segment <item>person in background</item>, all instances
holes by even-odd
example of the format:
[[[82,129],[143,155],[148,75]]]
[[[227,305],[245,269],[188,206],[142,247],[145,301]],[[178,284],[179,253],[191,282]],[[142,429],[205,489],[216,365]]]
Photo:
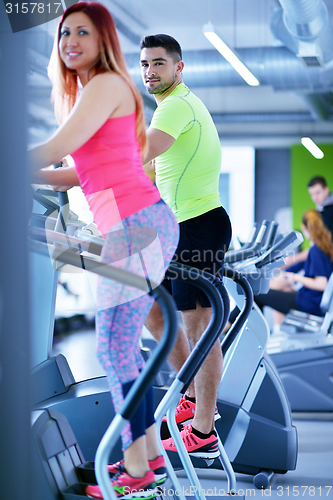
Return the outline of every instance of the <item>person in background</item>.
[[[315,176],[309,180],[307,187],[309,195],[316,206],[316,210],[321,213],[322,219],[325,226],[331,233],[333,236],[333,192],[329,192],[326,180],[323,176]],[[309,249],[305,249],[292,256],[286,257],[286,266],[292,265],[299,262],[304,262],[308,255]]]
[[[329,278],[333,270],[333,250],[332,235],[324,225],[320,213],[314,209],[310,209],[303,214],[302,221],[302,231],[305,238],[309,240],[310,246],[306,260],[295,264],[280,273],[278,277],[272,280],[270,285],[270,289],[268,293],[255,296],[255,301],[261,309],[265,306],[269,306],[273,308],[274,325],[280,325],[285,315],[292,309],[301,311],[315,315],[322,316],[322,312],[320,308],[320,303]],[[297,291],[293,290],[293,286],[298,283],[302,287]],[[305,274],[298,274],[302,268]]]
[[[142,99],[127,71],[112,17],[103,5],[93,2],[80,2],[65,10],[58,26],[49,68],[52,83],[56,114],[62,123],[50,139],[30,151],[30,161],[33,172],[32,181],[61,187],[81,185],[97,225],[105,240],[102,252],[102,261],[142,276],[156,283],[161,281],[177,246],[179,234],[178,224],[171,210],[161,199],[158,191],[144,172],[142,158],[146,150],[146,127],[144,121]],[[97,355],[107,375],[115,411],[119,410],[125,398],[144,366],[139,344],[142,328],[153,302],[152,296],[100,276],[98,283],[96,323],[97,335]],[[164,481],[166,477],[165,462],[159,452],[154,421],[154,398],[152,386],[143,398],[132,418],[121,433],[124,460],[109,466],[110,473],[116,473],[111,482],[117,496],[121,499],[154,498],[157,492],[156,484]],[[147,259],[145,271],[138,254],[136,233],[141,239],[148,228],[149,237],[153,233],[157,244],[146,246]],[[73,157],[76,166],[52,170],[44,168],[61,161],[67,154]],[[102,498],[101,487],[88,485],[86,495],[95,498]]]
[[[223,260],[231,240],[231,225],[228,215],[221,205],[218,188],[221,165],[221,146],[217,131],[209,112],[200,99],[193,94],[183,81],[182,72],[184,66],[181,47],[173,37],[165,34],[145,36],[141,42],[140,62],[143,81],[147,91],[154,96],[158,104],[147,132],[148,148],[144,161],[148,163],[154,159],[157,186],[162,197],[176,215],[180,230],[180,240],[173,260],[196,268],[203,269],[222,278]],[[214,429],[215,419],[220,418],[216,406],[217,393],[222,373],[222,355],[220,343],[216,342],[191,385],[178,404],[176,411],[176,422],[182,427],[181,436],[190,455],[205,458],[214,458],[219,455],[217,435]],[[165,279],[163,283],[172,295],[177,307],[181,312],[185,331],[180,329],[176,345],[168,359],[178,372],[189,355],[190,350],[197,342],[209,323],[211,315],[210,301],[200,289],[183,281]],[[146,327],[158,341],[164,324],[159,307],[155,303],[146,321]],[[177,451],[171,437],[162,441],[166,450]]]
[[[330,192],[325,178],[321,176],[316,176],[311,179],[308,183],[308,191],[310,195],[313,202],[315,203],[317,211],[321,212],[322,218],[324,224],[333,236],[333,192]]]

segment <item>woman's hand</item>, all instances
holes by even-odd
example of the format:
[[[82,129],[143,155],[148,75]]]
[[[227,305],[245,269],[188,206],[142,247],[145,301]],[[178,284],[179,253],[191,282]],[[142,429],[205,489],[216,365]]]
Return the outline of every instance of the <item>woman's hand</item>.
[[[53,168],[49,169],[43,169],[33,173],[31,182],[38,184],[44,184],[54,186],[53,189],[55,191],[66,191],[74,186],[79,186],[80,184],[79,180],[76,173],[74,166],[69,166],[67,160],[63,158],[62,163],[62,167],[55,169]]]
[[[54,185],[52,188],[54,192],[65,192],[74,187],[75,186],[74,184],[71,186],[63,185],[65,186],[59,185]],[[58,168],[69,168],[70,166],[66,158],[63,158],[61,162],[61,167]]]
[[[324,276],[317,276],[313,278],[308,277],[295,273],[285,272],[285,276],[287,280],[290,284],[295,284],[293,283],[299,282],[306,288],[318,291],[324,291],[326,287],[327,283],[327,278]]]
[[[299,276],[301,276],[296,273],[289,272],[285,272],[284,275],[285,278],[290,285],[292,285],[299,281],[298,278]]]

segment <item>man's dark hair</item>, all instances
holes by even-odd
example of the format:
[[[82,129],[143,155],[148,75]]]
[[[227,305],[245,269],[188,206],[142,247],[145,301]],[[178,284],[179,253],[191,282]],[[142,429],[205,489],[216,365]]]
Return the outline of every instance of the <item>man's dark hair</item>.
[[[179,43],[172,37],[168,35],[164,34],[157,34],[155,35],[148,35],[143,38],[140,43],[140,49],[148,48],[152,48],[163,47],[168,55],[173,58],[174,62],[178,62],[178,61],[182,60],[182,51]]]
[[[315,185],[320,184],[322,187],[323,188],[327,187],[327,183],[325,178],[322,176],[314,176],[316,177],[311,178],[309,182],[308,183],[307,188],[312,187]]]

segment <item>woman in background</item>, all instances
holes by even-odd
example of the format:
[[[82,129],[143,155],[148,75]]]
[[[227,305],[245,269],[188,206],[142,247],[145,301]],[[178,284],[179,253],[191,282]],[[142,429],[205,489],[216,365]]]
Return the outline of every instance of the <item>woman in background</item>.
[[[290,309],[294,309],[319,316],[323,316],[320,306],[321,299],[329,278],[333,270],[333,246],[331,233],[327,230],[322,221],[321,214],[312,208],[304,213],[302,220],[302,230],[304,237],[310,241],[310,249],[306,260],[293,265],[282,271],[277,278],[273,279],[270,284],[270,291],[266,294],[261,294],[255,297],[256,302],[261,309],[266,305],[273,308],[274,323],[279,326],[282,322],[284,317]],[[297,292],[292,286],[298,283],[302,285]],[[303,269],[304,274],[297,274]]]
[[[270,289],[267,294],[259,294],[253,298],[262,311],[264,306],[268,306],[272,308],[274,325],[273,332],[278,331],[285,315],[292,309],[319,316],[323,315],[320,307],[321,299],[329,278],[333,271],[333,249],[332,236],[323,223],[320,213],[314,209],[310,209],[303,214],[302,221],[302,231],[306,239],[310,241],[310,248],[306,260],[295,264],[280,271],[277,277],[270,280]],[[236,306],[230,314],[228,322],[223,333],[226,333],[240,312],[239,308]],[[302,285],[297,291],[292,287],[296,284]],[[298,273],[303,269],[303,274]]]
[[[127,71],[112,17],[105,7],[95,2],[81,2],[67,9],[60,20],[50,61],[49,74],[52,81],[55,111],[61,125],[50,139],[30,152],[33,181],[61,186],[81,185],[97,225],[105,239],[102,254],[102,261],[145,276],[148,280],[160,282],[178,244],[178,225],[171,211],[160,198],[157,190],[143,171],[142,162],[146,141],[142,99]],[[96,326],[97,332],[97,355],[107,375],[115,410],[119,410],[127,394],[144,366],[139,344],[142,327],[154,300],[149,295],[101,277],[98,283]],[[130,422],[121,432],[124,460],[109,467],[110,472],[117,473],[111,482],[119,498],[154,498],[157,484],[166,479],[165,461],[159,454],[155,433],[153,392],[151,387]],[[72,155],[76,167],[65,167],[54,170],[42,170],[48,166],[59,162],[67,155]],[[88,486],[86,492],[91,497],[102,498],[99,486]],[[143,248],[150,253],[143,258]]]

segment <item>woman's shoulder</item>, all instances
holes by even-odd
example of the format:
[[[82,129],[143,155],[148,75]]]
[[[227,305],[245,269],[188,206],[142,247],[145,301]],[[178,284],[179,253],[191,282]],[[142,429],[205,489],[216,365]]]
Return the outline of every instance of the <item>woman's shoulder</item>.
[[[105,72],[96,75],[89,81],[85,88],[89,87],[89,93],[99,96],[108,96],[108,98],[120,102],[126,99],[130,99],[132,92],[130,87],[128,83],[124,80],[122,76],[113,72]]]
[[[98,75],[93,76],[87,85],[92,86],[111,86],[116,88],[120,88],[124,86],[124,80],[121,76],[116,73],[108,71],[107,72],[96,74]]]
[[[317,258],[321,257],[322,258],[329,259],[328,255],[318,246],[315,244],[314,244],[310,247],[309,254],[313,258]]]

